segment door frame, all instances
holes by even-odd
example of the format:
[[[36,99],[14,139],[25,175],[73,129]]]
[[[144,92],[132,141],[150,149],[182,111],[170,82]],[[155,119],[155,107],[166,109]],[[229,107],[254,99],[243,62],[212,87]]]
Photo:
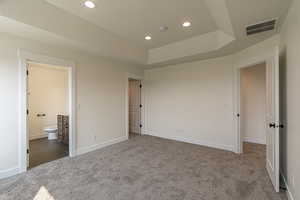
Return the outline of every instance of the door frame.
[[[126,75],[125,82],[126,80],[125,87],[125,124],[126,136],[128,140],[129,138],[129,94],[129,79],[133,79],[141,81],[142,86],[141,91],[141,102],[142,106],[141,111],[141,126],[142,124],[141,131],[141,135],[143,135],[145,131],[145,100],[144,96],[143,79],[145,79],[141,76],[136,75],[131,73],[126,73]]]
[[[27,171],[27,149],[29,148],[27,145],[27,140],[29,140],[29,137],[27,121],[28,120],[27,113],[28,102],[27,97],[27,87],[28,89],[27,80],[27,72],[28,62],[32,62],[53,65],[64,67],[68,69],[69,77],[69,133],[69,156],[73,158],[76,154],[76,72],[75,63],[72,61],[61,59],[62,58],[51,57],[22,50],[18,49],[19,71],[19,94],[20,98],[19,105],[19,122],[20,126],[19,131],[19,146],[18,144],[19,152],[19,160],[18,158],[19,166],[19,173]]]
[[[241,108],[240,107],[241,93],[240,95],[241,83],[241,69],[253,66],[259,64],[264,63],[268,64],[267,63],[270,58],[274,57],[274,52],[278,50],[279,48],[277,45],[274,49],[270,49],[270,51],[269,52],[258,56],[250,57],[247,58],[236,63],[234,67],[234,84],[233,82],[234,88],[233,96],[234,114],[233,112],[234,121],[235,143],[235,153],[240,154],[244,153],[243,152],[243,138],[241,134],[240,117],[238,117],[238,113],[240,115]]]

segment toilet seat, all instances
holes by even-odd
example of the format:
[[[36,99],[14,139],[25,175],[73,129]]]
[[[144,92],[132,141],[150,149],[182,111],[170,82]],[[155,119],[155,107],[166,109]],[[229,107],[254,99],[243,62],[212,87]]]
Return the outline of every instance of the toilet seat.
[[[46,132],[56,132],[58,130],[56,126],[48,126],[50,127],[45,127],[44,130]]]

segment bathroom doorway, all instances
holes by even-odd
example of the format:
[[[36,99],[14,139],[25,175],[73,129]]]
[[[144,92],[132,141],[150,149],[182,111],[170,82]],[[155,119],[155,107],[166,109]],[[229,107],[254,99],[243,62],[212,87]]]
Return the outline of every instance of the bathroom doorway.
[[[30,63],[33,63],[41,65],[46,66],[52,69],[57,68],[61,69],[62,68],[66,69],[68,75],[67,106],[67,115],[59,115],[59,113],[56,113],[56,119],[58,119],[58,116],[65,116],[68,121],[68,126],[64,127],[69,129],[68,132],[68,145],[67,149],[68,151],[65,155],[72,157],[76,155],[76,96],[76,72],[75,63],[72,61],[38,54],[22,50],[18,50],[19,64],[20,75],[19,78],[19,84],[20,88],[19,93],[20,97],[19,112],[19,127],[20,125],[19,134],[20,141],[18,146],[19,152],[19,159],[18,163],[19,169],[19,173],[25,172],[29,169],[30,165],[30,147],[30,135],[29,118],[29,114],[35,114],[30,112],[28,93],[30,96],[30,88],[28,87],[30,75],[30,73],[28,70]],[[42,134],[47,134],[43,137],[46,138],[50,135],[50,140],[53,135],[56,136],[54,133],[52,135],[53,128],[50,123],[50,129],[46,129],[46,125],[41,131]],[[45,117],[43,110],[39,110],[35,115],[37,117]],[[38,149],[42,151],[46,151],[43,147]],[[58,133],[60,127],[57,123]],[[48,98],[52,98],[55,94],[53,94]],[[57,137],[61,140],[63,139],[59,138],[59,132]],[[39,145],[40,147],[46,145]],[[53,159],[48,159],[50,160],[44,162],[50,161]],[[48,134],[45,132],[49,132],[50,134]]]
[[[44,163],[59,159],[64,157],[69,156],[69,96],[69,77],[68,68],[57,66],[32,62],[27,62],[27,106],[28,112],[27,116],[28,122],[28,169],[32,168]]]

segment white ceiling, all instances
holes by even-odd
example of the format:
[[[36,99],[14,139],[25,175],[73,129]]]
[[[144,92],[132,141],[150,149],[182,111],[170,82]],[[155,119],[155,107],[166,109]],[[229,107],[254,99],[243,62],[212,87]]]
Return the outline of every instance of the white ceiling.
[[[38,41],[43,42],[47,41],[47,43],[55,45],[62,45],[60,46],[67,45],[75,45],[71,43],[73,42],[65,39],[56,35],[40,29],[35,28],[26,24],[21,23],[10,19],[5,17],[0,16],[0,33],[11,33],[16,36],[20,37],[24,37],[34,41]]]
[[[57,40],[59,44],[63,39],[79,48],[90,51],[96,54],[138,64],[144,67],[157,67],[172,64],[227,55],[248,47],[266,39],[278,33],[292,0],[160,0],[93,0],[96,4],[96,8],[90,9],[83,6],[84,0],[28,0],[24,1],[14,0],[5,0],[0,2],[0,16],[6,17],[0,20],[0,32],[18,33],[24,37],[49,41]],[[250,36],[246,36],[245,26],[274,18],[278,19],[278,25],[276,30]],[[184,29],[181,25],[184,20],[192,21],[192,27]],[[158,29],[163,25],[169,26],[168,31],[162,32]],[[145,34],[149,34],[153,37],[151,41],[144,41]]]
[[[46,0],[46,1],[75,15],[79,16],[100,27],[114,34],[148,48],[160,47],[164,45],[199,35],[214,31],[217,29],[216,23],[206,5],[205,0],[125,0],[94,0],[97,8],[90,9],[83,6],[84,0]],[[185,21],[192,21],[192,27],[183,29],[181,25]],[[160,27],[166,25],[170,29],[166,32],[160,32]],[[146,41],[144,38],[146,34],[150,34],[154,40]]]

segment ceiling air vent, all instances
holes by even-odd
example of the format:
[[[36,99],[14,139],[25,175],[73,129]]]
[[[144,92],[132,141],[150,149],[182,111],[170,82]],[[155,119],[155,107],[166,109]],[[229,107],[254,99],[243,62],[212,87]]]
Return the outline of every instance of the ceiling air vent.
[[[246,27],[247,35],[251,35],[267,31],[274,30],[275,28],[276,23],[276,19],[268,21],[267,21],[260,23],[252,25]]]

